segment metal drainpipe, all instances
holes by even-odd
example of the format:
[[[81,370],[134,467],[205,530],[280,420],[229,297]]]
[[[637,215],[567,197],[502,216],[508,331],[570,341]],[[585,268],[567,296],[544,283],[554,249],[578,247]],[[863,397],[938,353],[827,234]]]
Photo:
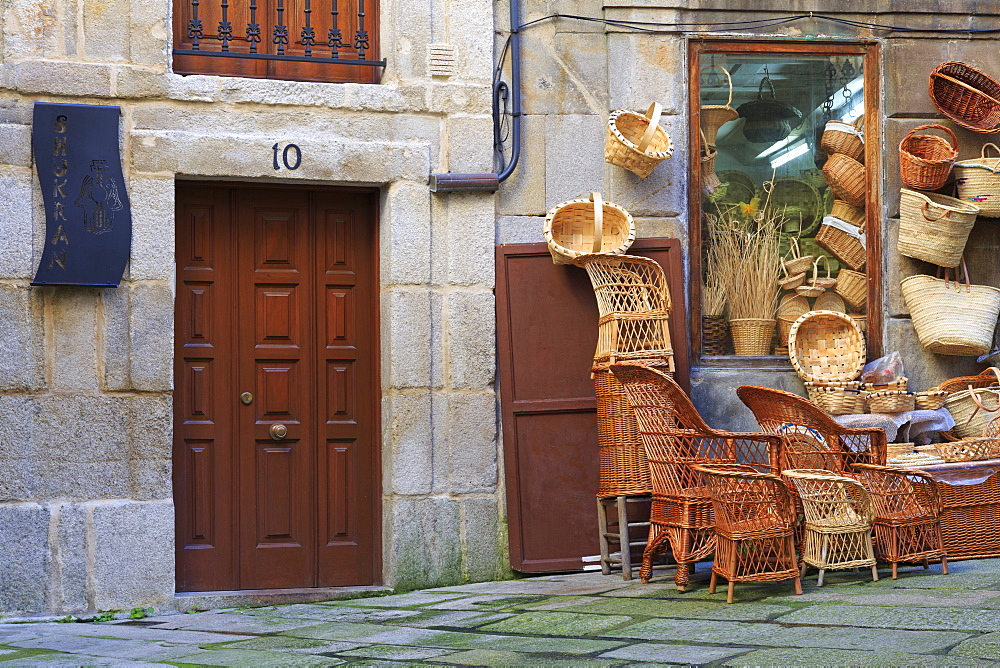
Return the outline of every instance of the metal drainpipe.
[[[512,138],[513,146],[511,160],[504,170],[499,173],[462,174],[456,173],[431,173],[430,178],[430,191],[435,192],[476,191],[488,191],[493,192],[499,189],[499,184],[512,174],[519,160],[521,144],[520,50],[520,37],[519,33],[520,19],[518,0],[510,0],[511,54],[511,90]],[[499,80],[493,87],[494,104],[496,104],[497,87],[504,84]]]

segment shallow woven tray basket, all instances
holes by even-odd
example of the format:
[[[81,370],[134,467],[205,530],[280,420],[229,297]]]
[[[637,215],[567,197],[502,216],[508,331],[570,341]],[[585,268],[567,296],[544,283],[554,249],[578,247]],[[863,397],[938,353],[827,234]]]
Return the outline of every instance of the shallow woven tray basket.
[[[856,382],[843,385],[827,385],[812,383],[805,383],[809,399],[830,415],[859,414],[865,412],[867,392],[858,389]]]
[[[672,155],[673,147],[669,136],[663,128],[658,125],[661,114],[661,106],[654,102],[644,115],[624,110],[615,110],[609,117],[605,148],[605,161],[629,170],[642,178],[646,178],[658,164]]]
[[[929,77],[928,88],[930,97],[935,106],[949,119],[964,128],[982,133],[991,133],[1000,132],[1000,84],[982,71],[963,62],[951,61],[940,64],[934,68]]]
[[[803,381],[820,384],[836,381],[854,381],[859,375],[864,365],[866,352],[864,336],[856,324],[848,315],[832,311],[811,311],[802,315],[792,326],[789,336],[789,356],[793,366]]]
[[[896,413],[910,411],[914,410],[915,402],[914,395],[904,390],[887,390],[889,391],[872,392],[868,394],[867,401],[867,407],[869,412],[874,413]]]
[[[624,254],[635,240],[635,227],[633,217],[622,207],[602,200],[600,193],[594,191],[588,199],[573,199],[558,204],[549,211],[545,219],[543,234],[555,264],[570,264],[577,257],[590,253]]]

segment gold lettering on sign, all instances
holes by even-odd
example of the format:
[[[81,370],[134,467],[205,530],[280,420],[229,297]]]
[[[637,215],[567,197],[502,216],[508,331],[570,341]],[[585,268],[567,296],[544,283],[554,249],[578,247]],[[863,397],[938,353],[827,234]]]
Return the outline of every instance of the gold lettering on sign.
[[[67,132],[68,117],[64,115],[58,115],[53,128],[56,135],[54,143],[52,171],[53,177],[53,196],[55,200],[53,209],[53,221],[68,221],[65,212],[65,200],[67,196],[64,189],[67,184],[68,161],[64,158],[67,154],[67,138],[58,136]],[[56,266],[65,270],[67,263],[67,252],[65,248],[58,250],[54,250],[48,268],[52,269]],[[69,245],[69,240],[64,225],[60,224],[50,241],[51,245],[62,244]]]
[[[60,242],[68,245],[69,243],[67,235],[66,235],[64,226],[60,225],[56,232],[52,237],[50,241],[51,244],[54,245]]]
[[[61,251],[53,253],[52,259],[47,267],[50,269],[57,265],[62,269],[66,269],[66,255],[67,255],[65,250],[61,250]]]

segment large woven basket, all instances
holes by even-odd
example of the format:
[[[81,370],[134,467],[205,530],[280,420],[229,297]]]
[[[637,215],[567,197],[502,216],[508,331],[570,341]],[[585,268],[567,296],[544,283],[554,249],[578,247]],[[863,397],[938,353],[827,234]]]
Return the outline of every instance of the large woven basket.
[[[865,412],[867,392],[858,389],[857,383],[849,383],[842,385],[829,385],[806,382],[808,398],[829,414],[834,415],[857,414]]]
[[[824,206],[823,200],[817,189],[806,180],[789,177],[774,179],[771,183],[768,199],[768,209],[781,213],[787,221],[783,232],[802,237],[810,234],[815,230],[823,216]]]
[[[728,70],[720,65],[710,65],[702,69],[702,73],[711,69],[720,69],[725,75],[728,85],[728,99],[726,105],[702,105],[699,111],[701,130],[705,135],[707,144],[715,145],[718,131],[721,126],[730,121],[736,120],[739,116],[737,111],[731,106],[733,94],[732,80]]]
[[[900,282],[902,294],[921,345],[930,352],[947,355],[975,356],[985,354],[992,345],[993,335],[1000,309],[1000,289],[991,286],[970,284],[963,261],[964,282],[949,280],[947,268],[943,279],[921,274],[907,277]]]
[[[614,496],[642,495],[651,493],[652,485],[650,471],[644,448],[641,444],[635,415],[631,408],[622,385],[609,370],[594,371],[594,382],[597,411],[597,430],[599,450],[599,469],[598,496],[604,498]]]
[[[958,153],[958,142],[954,132],[945,126],[936,124],[928,124],[915,127],[903,137],[899,146],[901,180],[908,186],[921,190],[937,190],[946,183]],[[945,131],[950,137],[951,143],[935,135],[921,134],[929,130]]]
[[[555,264],[570,264],[577,257],[590,253],[624,254],[635,240],[635,227],[633,217],[622,207],[602,200],[600,193],[594,192],[589,199],[573,199],[558,204],[549,211],[544,222],[543,234]]]
[[[822,168],[823,174],[835,196],[854,206],[865,207],[866,179],[865,168],[863,164],[846,155],[837,153],[829,156]]]
[[[860,229],[848,222],[832,216],[825,216],[815,238],[817,244],[832,254],[842,263],[854,270],[861,270],[867,262],[866,237]]]
[[[661,106],[654,102],[644,115],[624,110],[615,110],[610,114],[605,145],[605,161],[624,168],[645,179],[660,162],[672,155],[673,147],[669,136],[663,128],[658,125],[661,114]]]
[[[976,387],[952,393],[945,398],[944,406],[951,414],[955,421],[952,432],[960,438],[974,438],[982,436],[988,424],[1000,415],[1000,388]]]
[[[991,147],[1000,154],[1000,149],[994,143],[987,143],[982,147],[980,158],[958,161],[954,165],[955,181],[959,198],[968,201],[979,208],[980,215],[988,217],[1000,217],[1000,157],[994,158],[986,158],[987,148]]]
[[[720,315],[702,315],[702,351],[704,355],[717,356],[726,354],[729,346],[729,327],[728,322],[724,316]]]
[[[900,219],[897,249],[900,254],[929,262],[944,267],[958,267],[969,235],[973,227],[978,213],[978,207],[958,199],[935,193],[922,193],[903,188],[900,195]]]
[[[982,133],[994,133],[1000,131],[1000,83],[976,68],[963,62],[950,61],[938,65],[930,74],[928,85],[930,98],[936,107],[948,118],[964,128]]]
[[[855,125],[831,120],[826,123],[821,139],[820,146],[828,156],[838,153],[844,154],[862,163],[865,145],[864,132]],[[858,120],[862,120],[864,116],[860,116]]]
[[[729,323],[735,354],[739,356],[764,356],[771,354],[771,346],[777,322],[773,319],[731,319]]]
[[[863,310],[867,302],[867,276],[863,273],[845,268],[840,270],[837,277],[837,283],[834,289],[836,293],[843,297],[846,302],[853,308],[857,310]]]
[[[789,334],[789,356],[793,366],[803,381],[821,384],[837,381],[853,381],[858,377],[865,362],[865,342],[863,334],[851,318],[845,314],[831,311],[811,311],[802,315],[793,325]]]
[[[852,205],[842,200],[834,199],[829,215],[849,223],[862,229],[865,225],[865,208]]]

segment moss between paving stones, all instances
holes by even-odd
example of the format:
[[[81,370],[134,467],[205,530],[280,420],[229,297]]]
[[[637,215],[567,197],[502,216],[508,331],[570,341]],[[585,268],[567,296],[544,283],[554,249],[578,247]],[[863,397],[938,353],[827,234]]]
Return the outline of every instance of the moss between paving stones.
[[[498,651],[525,652],[551,654],[558,656],[583,655],[608,651],[620,647],[624,644],[619,641],[570,638],[533,637],[525,636],[509,636],[455,632],[441,634],[420,642],[421,646],[442,647],[461,649],[480,649],[487,648]]]
[[[480,630],[488,632],[558,636],[583,636],[600,635],[605,631],[632,622],[633,617],[621,615],[600,615],[558,612],[533,612],[518,615],[509,619],[481,627]]]
[[[344,662],[340,660],[324,656],[307,655],[264,651],[249,651],[230,649],[223,649],[194,653],[166,663],[178,666],[202,666],[206,665],[219,666],[327,666]]]
[[[390,645],[371,645],[352,650],[338,651],[337,656],[356,657],[376,659],[387,659],[400,661],[430,659],[455,652],[450,649],[402,646]]]
[[[614,650],[601,654],[599,658],[626,659],[632,661],[649,661],[659,663],[674,663],[683,665],[704,664],[747,653],[747,648],[683,645],[660,643],[639,643]]]
[[[745,620],[754,620],[769,619],[791,612],[795,608],[788,606],[746,602],[738,605],[725,603],[725,594],[720,602],[706,601],[675,600],[665,601],[649,599],[602,599],[567,607],[562,610],[592,614],[609,614],[626,615],[634,617],[663,617],[688,619]]]
[[[721,665],[738,667],[779,666],[822,666],[826,667],[847,666],[863,666],[867,668],[923,665],[930,666],[985,666],[994,664],[973,659],[956,658],[951,656],[930,655],[885,651],[857,651],[810,649],[793,649],[783,648],[760,650],[729,660],[723,661]]]
[[[493,650],[473,650],[436,658],[436,663],[466,666],[528,667],[535,668],[539,666],[564,666],[576,668],[599,668],[631,664],[626,660],[584,658],[576,657],[572,658],[558,657],[546,654],[501,651]]]
[[[50,655],[53,659],[59,656],[69,659],[76,659],[73,655],[46,649],[36,648],[27,649],[4,646],[5,653],[0,654],[0,663],[16,661],[20,661],[34,657],[46,655]]]
[[[291,651],[296,652],[316,650],[310,653],[331,652],[354,649],[362,645],[358,643],[320,640],[308,638],[299,638],[280,635],[270,635],[250,639],[204,645],[203,649],[231,649],[249,651]]]
[[[841,625],[848,623],[852,626],[861,627],[930,630],[981,631],[986,632],[1000,631],[1000,611],[969,608],[911,608],[839,605],[815,605],[789,614],[779,619],[783,623]]]

